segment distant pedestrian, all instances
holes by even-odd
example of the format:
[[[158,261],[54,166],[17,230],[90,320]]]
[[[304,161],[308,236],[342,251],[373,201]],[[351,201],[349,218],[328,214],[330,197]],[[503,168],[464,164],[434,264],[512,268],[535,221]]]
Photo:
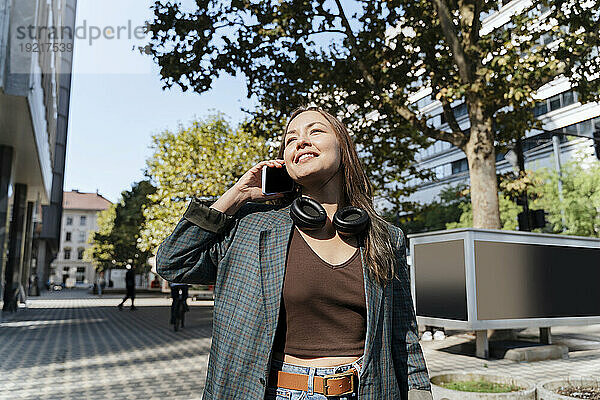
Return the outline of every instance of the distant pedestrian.
[[[104,271],[98,272],[96,284],[99,297],[103,296],[102,295],[102,292],[106,284],[105,278],[104,275]]]
[[[34,273],[30,278],[30,282],[29,295],[32,296],[38,296],[40,295],[39,290],[39,280],[38,275]]]
[[[191,286],[187,284],[175,283],[171,283],[169,284],[171,291],[171,297],[172,299],[170,325],[175,323],[176,304],[180,299],[180,290],[181,292],[181,300],[183,303],[185,312],[189,311],[189,307],[187,301],[189,294],[189,286]]]
[[[129,264],[126,265],[127,270],[125,278],[126,288],[126,295],[117,307],[122,311],[123,305],[128,298],[131,299],[131,305],[130,310],[133,311],[137,308],[134,306],[135,292],[135,269]]]

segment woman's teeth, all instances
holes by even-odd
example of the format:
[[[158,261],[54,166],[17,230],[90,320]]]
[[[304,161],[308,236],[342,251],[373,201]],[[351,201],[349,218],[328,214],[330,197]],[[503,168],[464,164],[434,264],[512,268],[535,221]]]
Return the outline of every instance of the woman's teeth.
[[[305,160],[311,158],[313,158],[316,157],[312,154],[305,154],[301,156],[300,156],[298,160],[298,162],[301,162]]]

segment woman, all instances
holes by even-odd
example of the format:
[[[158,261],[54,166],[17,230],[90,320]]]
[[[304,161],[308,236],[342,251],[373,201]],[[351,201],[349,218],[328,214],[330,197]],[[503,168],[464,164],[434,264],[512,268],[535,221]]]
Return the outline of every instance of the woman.
[[[207,284],[215,282],[215,302],[212,343],[204,399],[322,399],[431,399],[428,375],[418,339],[404,256],[404,237],[401,231],[379,218],[373,210],[371,189],[347,130],[334,116],[318,108],[300,108],[291,115],[282,138],[279,159],[260,162],[244,174],[238,182],[209,207],[193,199],[175,230],[161,245],[157,254],[158,273],[169,281]],[[264,165],[286,169],[298,188],[290,195],[263,195],[261,189],[261,170]],[[295,206],[287,203],[301,194],[321,203],[326,217],[323,225],[308,227],[298,219]],[[350,205],[362,208],[370,221],[350,236],[336,221],[336,211]],[[274,199],[284,203],[277,206],[249,202]]]

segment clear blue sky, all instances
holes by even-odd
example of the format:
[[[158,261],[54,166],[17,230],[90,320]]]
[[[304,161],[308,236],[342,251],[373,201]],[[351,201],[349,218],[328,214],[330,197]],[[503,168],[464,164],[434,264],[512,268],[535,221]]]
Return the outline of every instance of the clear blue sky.
[[[158,70],[151,59],[131,50],[132,46],[145,41],[123,37],[114,40],[98,39],[89,44],[90,35],[75,42],[66,166],[64,190],[97,191],[112,201],[117,201],[122,191],[128,189],[133,182],[142,179],[146,159],[151,153],[149,148],[151,135],[168,129],[175,130],[179,123],[186,124],[195,117],[204,117],[213,111],[220,111],[226,114],[234,126],[244,117],[240,107],[251,108],[253,103],[246,98],[246,90],[243,78],[224,77],[218,80],[211,91],[200,95],[175,88],[164,91],[159,77]],[[78,0],[77,26],[86,26],[89,32],[90,27],[127,26],[130,19],[133,26],[141,26],[151,15],[148,1],[98,0]]]

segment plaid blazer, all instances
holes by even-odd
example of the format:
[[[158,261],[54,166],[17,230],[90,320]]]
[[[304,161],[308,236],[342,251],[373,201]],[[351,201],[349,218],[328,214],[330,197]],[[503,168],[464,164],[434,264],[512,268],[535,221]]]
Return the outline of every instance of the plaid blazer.
[[[168,281],[201,284],[215,284],[215,295],[212,344],[203,399],[264,399],[270,369],[271,351],[277,325],[284,278],[287,250],[293,226],[288,207],[247,203],[233,216],[228,216],[193,199],[184,215],[170,236],[160,245],[156,257],[158,273]],[[383,399],[422,400],[431,399],[428,373],[418,339],[418,334],[406,267],[404,235],[400,229],[390,225],[400,277],[383,288],[369,278],[364,261],[364,248],[359,248],[363,263],[367,309],[367,327],[363,366],[359,379],[359,400]]]

